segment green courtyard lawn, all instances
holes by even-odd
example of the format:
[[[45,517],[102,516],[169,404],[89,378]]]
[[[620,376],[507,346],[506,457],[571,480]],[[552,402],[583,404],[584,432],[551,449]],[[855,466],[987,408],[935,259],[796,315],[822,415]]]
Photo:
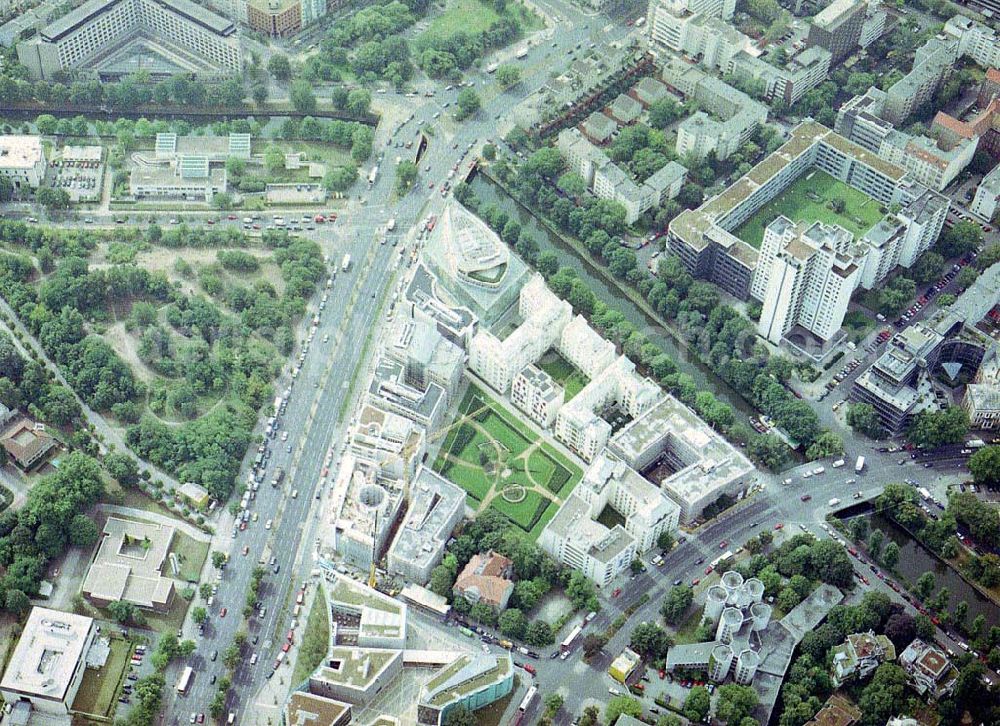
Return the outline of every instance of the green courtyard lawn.
[[[838,224],[857,237],[862,236],[883,217],[880,203],[818,169],[810,169],[766,205],[733,231],[735,235],[755,248],[759,248],[763,240],[765,227],[781,214],[796,222],[802,221],[811,222],[819,221],[829,224]],[[835,199],[843,200],[846,206],[841,214],[827,206]]]
[[[109,656],[104,666],[97,670],[89,668],[85,669],[82,682],[72,705],[74,710],[81,713],[102,718],[110,718],[113,714],[116,703],[116,694],[125,675],[132,649],[131,643],[115,635],[111,635]]]
[[[201,576],[201,572],[209,552],[210,543],[196,540],[182,532],[177,531],[172,542],[170,551],[177,556],[180,567],[177,578],[188,582],[197,583]]]
[[[547,443],[509,411],[476,386],[470,386],[458,408],[457,416],[445,438],[433,469],[467,492],[470,506],[477,509],[493,494],[489,504],[507,516],[515,526],[534,539],[555,513],[560,503],[571,491],[582,475],[578,467]],[[512,484],[524,486],[523,499],[519,501],[508,501],[502,497],[503,489]],[[545,490],[544,494],[536,486]]]
[[[449,38],[459,31],[474,35],[486,30],[500,18],[492,4],[478,0],[446,0],[446,9],[432,18],[429,27],[418,37],[418,47]],[[507,12],[518,19],[524,32],[530,32],[542,27],[541,19],[522,4],[515,2],[508,2]]]
[[[562,386],[565,392],[564,402],[568,402],[580,392],[590,380],[584,374],[558,353],[554,351],[548,351],[536,365],[546,373],[557,383]]]
[[[472,35],[479,33],[487,29],[491,24],[499,19],[499,15],[491,5],[475,0],[447,0],[447,6],[445,11],[433,17],[428,28],[421,35],[420,40],[436,41],[448,38],[460,31],[464,31]]]

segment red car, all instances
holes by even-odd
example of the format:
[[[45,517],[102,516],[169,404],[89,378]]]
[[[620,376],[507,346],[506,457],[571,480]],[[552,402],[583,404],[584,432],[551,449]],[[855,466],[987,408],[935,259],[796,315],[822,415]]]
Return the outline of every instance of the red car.
[[[208,219],[207,221],[206,219],[206,224],[210,225],[214,225],[215,224],[215,220],[213,219]]]
[[[290,643],[294,642],[294,632],[291,630],[289,630],[286,635],[286,640]]]
[[[530,664],[524,664],[523,669],[527,672],[533,676],[537,674],[537,672],[535,668]]]
[[[223,607],[220,611],[220,618],[224,618],[226,615],[228,611],[227,607]]]
[[[800,497],[801,501],[806,502],[810,501],[812,497],[810,494],[805,494]]]
[[[728,540],[722,540],[719,545],[719,549],[725,549],[728,545],[729,544]]]
[[[612,593],[612,598],[616,598],[621,594],[622,590],[621,588],[615,588]]]
[[[700,578],[696,578],[692,581],[691,586],[693,587],[697,586],[700,582]]]
[[[197,723],[201,724],[205,722],[205,717],[204,713],[199,713],[197,719]]]
[[[244,531],[247,527],[247,523],[245,521],[241,521],[239,527],[240,531]]]
[[[324,466],[321,473],[323,478],[327,477],[329,473],[329,467]]]
[[[658,672],[659,677],[662,681],[664,679],[666,674],[664,669],[660,669]]]
[[[227,216],[227,218],[228,220],[233,221],[237,219],[237,216],[233,214],[231,214]]]
[[[281,650],[286,653],[290,650],[291,644],[286,642],[282,646]]]
[[[314,218],[314,222],[319,224],[320,223],[325,223],[326,219],[325,218],[322,214],[317,214]]]
[[[779,530],[783,529],[783,523],[778,523],[774,526],[774,530]]]
[[[713,569],[714,569],[712,565],[710,565],[705,568],[705,575],[708,575],[712,573]]]

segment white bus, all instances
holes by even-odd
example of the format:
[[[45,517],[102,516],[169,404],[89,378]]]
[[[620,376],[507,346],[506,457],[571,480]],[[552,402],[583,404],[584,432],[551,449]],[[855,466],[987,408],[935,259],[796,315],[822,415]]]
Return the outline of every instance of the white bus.
[[[519,706],[519,712],[522,713],[526,712],[537,694],[537,687],[532,684]]]
[[[188,666],[183,671],[177,685],[177,692],[182,695],[186,694],[193,674],[193,670],[192,667]]]
[[[560,646],[560,650],[565,653],[571,649],[575,640],[581,634],[583,627],[582,623],[572,629]]]
[[[710,563],[712,568],[715,569],[721,564],[727,561],[733,557],[733,551],[728,550],[721,555]]]

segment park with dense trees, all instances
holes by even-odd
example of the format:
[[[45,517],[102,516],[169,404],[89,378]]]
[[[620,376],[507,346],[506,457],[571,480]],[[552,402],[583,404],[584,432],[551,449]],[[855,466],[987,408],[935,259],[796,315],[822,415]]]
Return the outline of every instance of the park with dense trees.
[[[260,408],[272,395],[271,383],[294,346],[294,327],[305,311],[305,303],[326,270],[317,244],[269,230],[258,244],[237,231],[191,229],[183,225],[165,232],[153,225],[146,230],[78,231],[26,226],[23,222],[0,220],[0,292],[88,406],[113,417],[126,428],[125,439],[138,454],[182,480],[203,484],[217,500],[228,499]],[[7,383],[3,393],[13,402],[24,400],[23,386],[40,394],[34,403],[44,418],[54,415],[53,423],[68,423],[79,414],[68,394],[46,381],[29,364]],[[211,250],[212,258],[196,268],[179,253],[183,250]],[[152,260],[174,260],[174,266],[160,263],[156,270]],[[183,293],[184,285],[195,289],[194,294]]]

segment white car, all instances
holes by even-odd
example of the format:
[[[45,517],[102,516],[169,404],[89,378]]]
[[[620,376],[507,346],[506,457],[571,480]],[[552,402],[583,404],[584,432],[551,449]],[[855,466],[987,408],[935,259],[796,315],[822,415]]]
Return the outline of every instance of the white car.
[[[268,519],[265,524],[265,529],[269,531],[272,527],[272,520]]]
[[[288,437],[289,436],[288,431],[283,431],[281,437],[281,441],[283,442],[287,441]]]

